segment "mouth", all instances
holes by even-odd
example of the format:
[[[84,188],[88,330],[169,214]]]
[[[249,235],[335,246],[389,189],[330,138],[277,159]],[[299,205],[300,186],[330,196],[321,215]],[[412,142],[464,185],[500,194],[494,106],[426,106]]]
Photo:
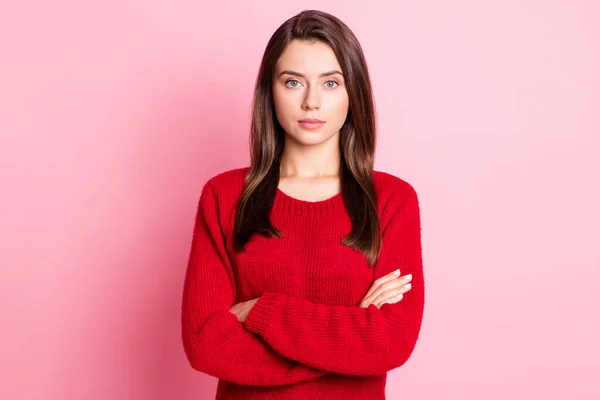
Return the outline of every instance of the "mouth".
[[[299,123],[302,127],[302,128],[311,130],[312,129],[317,129],[321,127],[326,123],[317,119],[303,119],[305,120],[300,120]]]
[[[315,118],[307,118],[299,121],[301,123],[323,123],[325,122]]]

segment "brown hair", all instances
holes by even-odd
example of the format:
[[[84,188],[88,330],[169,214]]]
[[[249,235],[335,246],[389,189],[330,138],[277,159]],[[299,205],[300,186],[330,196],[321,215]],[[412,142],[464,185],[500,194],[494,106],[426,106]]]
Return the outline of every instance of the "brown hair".
[[[271,224],[269,217],[280,180],[280,163],[284,145],[284,132],[276,117],[272,94],[274,68],[281,54],[292,40],[321,41],[331,46],[342,69],[349,99],[348,115],[340,131],[339,142],[341,159],[339,172],[343,202],[352,222],[352,229],[349,235],[342,240],[342,244],[353,248],[365,255],[371,266],[377,261],[381,248],[381,236],[373,174],[374,155],[376,134],[375,107],[367,65],[361,46],[352,31],[339,19],[325,12],[314,10],[305,10],[284,22],[274,33],[266,47],[259,70],[255,87],[250,137],[251,164],[238,202],[234,230],[234,246],[236,251],[242,251],[254,232],[267,237],[282,237],[283,233]]]

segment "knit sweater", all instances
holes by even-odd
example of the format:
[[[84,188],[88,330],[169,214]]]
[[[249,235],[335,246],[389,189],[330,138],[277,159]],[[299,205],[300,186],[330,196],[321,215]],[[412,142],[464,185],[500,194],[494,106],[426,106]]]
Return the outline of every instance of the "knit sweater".
[[[194,369],[218,378],[216,399],[332,399],[374,400],[385,399],[386,372],[405,364],[414,350],[421,326],[424,306],[424,283],[422,261],[420,211],[416,192],[409,183],[388,173],[374,171],[373,175],[383,239],[382,253],[373,268],[362,253],[341,244],[341,240],[351,232],[351,220],[345,208],[341,192],[323,201],[310,202],[295,198],[277,189],[269,220],[283,233],[283,238],[268,238],[254,234],[243,252],[235,253],[232,241],[237,202],[249,167],[226,171],[213,177],[204,184],[199,200],[183,291],[182,316],[182,338],[187,359]],[[362,308],[358,305],[376,279],[400,268],[401,275],[412,274],[412,287],[400,302]],[[229,310],[233,304],[259,298],[243,324]]]

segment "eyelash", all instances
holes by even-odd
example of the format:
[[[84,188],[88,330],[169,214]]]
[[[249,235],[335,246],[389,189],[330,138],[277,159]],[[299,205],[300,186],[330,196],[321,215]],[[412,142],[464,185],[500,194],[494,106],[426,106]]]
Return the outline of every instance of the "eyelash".
[[[298,80],[294,79],[290,79],[285,82],[286,87],[288,83],[293,81],[301,83]],[[339,83],[335,81],[331,80],[324,83],[334,82],[338,87],[339,85]],[[331,89],[332,89],[336,87],[336,86],[332,87],[327,87]],[[292,87],[290,88],[294,88],[296,87]]]

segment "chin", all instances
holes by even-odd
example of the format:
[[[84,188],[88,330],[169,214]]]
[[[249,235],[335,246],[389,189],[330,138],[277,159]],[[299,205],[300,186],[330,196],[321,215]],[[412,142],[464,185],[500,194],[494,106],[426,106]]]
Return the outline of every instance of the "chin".
[[[307,131],[301,130],[292,134],[286,134],[290,139],[302,145],[308,146],[321,144],[333,138],[336,135],[317,131]]]

